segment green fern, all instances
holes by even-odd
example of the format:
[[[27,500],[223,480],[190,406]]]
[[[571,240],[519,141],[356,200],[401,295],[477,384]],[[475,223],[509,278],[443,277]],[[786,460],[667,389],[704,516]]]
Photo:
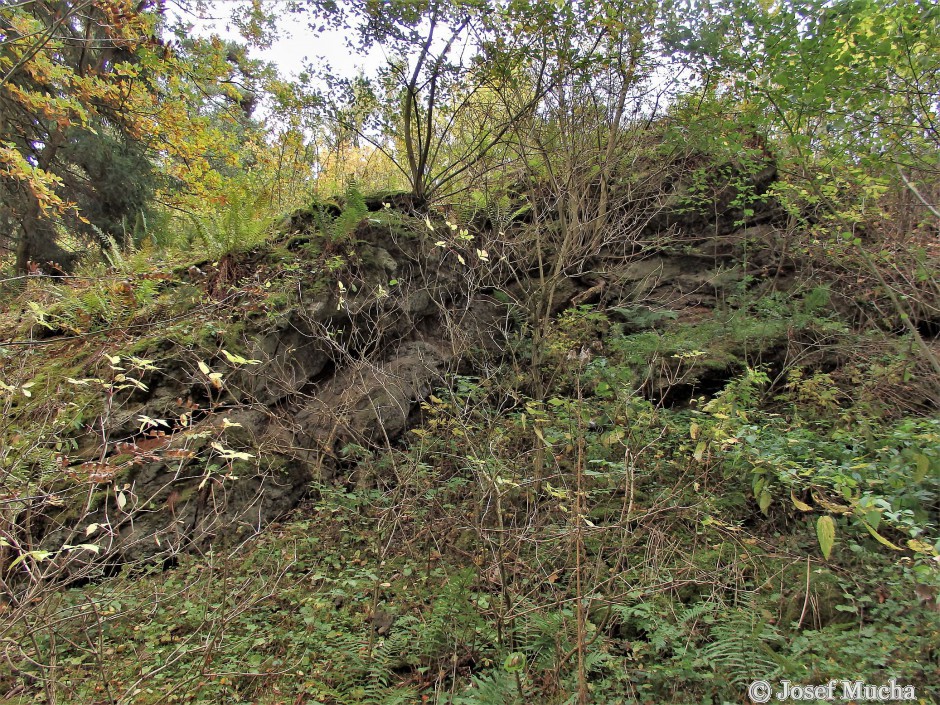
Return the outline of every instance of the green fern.
[[[517,631],[518,648],[526,654],[535,669],[555,667],[554,661],[558,646],[567,651],[572,647],[576,636],[576,622],[570,609],[547,611],[532,611],[523,627]]]
[[[678,621],[682,626],[693,625],[705,615],[714,613],[716,609],[716,603],[709,601],[703,601],[692,605],[680,613]]]
[[[491,671],[484,675],[473,676],[470,685],[462,692],[456,695],[451,702],[455,705],[509,705],[517,701],[513,694],[516,688],[516,681],[514,675],[500,669]]]
[[[363,219],[367,216],[368,210],[362,194],[355,183],[351,182],[347,187],[344,196],[344,206],[339,216],[333,221],[331,235],[334,241],[341,241],[350,237]]]
[[[415,644],[420,642],[423,630],[420,621],[412,615],[404,615],[396,620],[394,626],[385,638],[378,642],[373,650],[372,659],[377,666],[386,672],[407,667],[417,667],[421,661],[419,651],[415,649]]]
[[[259,197],[245,190],[228,193],[225,206],[210,214],[190,215],[190,233],[186,239],[191,245],[199,241],[211,257],[218,257],[231,252],[250,248],[264,241],[270,229],[272,219]]]
[[[701,659],[726,681],[736,685],[744,684],[758,678],[766,680],[775,678],[780,670],[780,664],[772,645],[781,643],[781,637],[772,627],[754,613],[746,611],[738,611],[724,617],[711,630],[711,642],[703,646],[700,652]]]

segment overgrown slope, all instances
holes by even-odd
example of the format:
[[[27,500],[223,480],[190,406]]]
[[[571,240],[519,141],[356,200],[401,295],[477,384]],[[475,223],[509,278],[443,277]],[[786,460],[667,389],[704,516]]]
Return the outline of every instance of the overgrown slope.
[[[536,236],[522,209],[499,230],[492,221],[411,210],[412,204],[386,196],[295,213],[267,245],[172,270],[129,263],[66,283],[31,281],[3,319],[2,571],[8,672],[0,681],[9,698],[78,702],[573,702],[741,702],[753,678],[822,684],[832,678],[913,684],[924,703],[937,698],[940,430],[931,368],[889,311],[881,329],[863,311],[883,303],[874,284],[800,250],[774,207],[744,215],[728,200],[700,211],[662,209],[626,242],[611,242],[574,267],[551,269],[527,245]],[[928,318],[922,317],[925,343],[937,349]]]

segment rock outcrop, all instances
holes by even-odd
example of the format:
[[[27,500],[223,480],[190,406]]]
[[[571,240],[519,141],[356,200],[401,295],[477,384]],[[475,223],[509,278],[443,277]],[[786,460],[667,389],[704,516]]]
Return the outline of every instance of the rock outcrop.
[[[414,422],[421,403],[450,371],[474,369],[475,361],[500,353],[510,332],[525,318],[526,299],[543,284],[539,274],[496,251],[488,253],[448,224],[408,215],[393,198],[388,209],[370,201],[369,213],[347,240],[315,232],[324,215],[299,212],[284,221],[282,237],[271,245],[200,266],[192,287],[208,293],[224,323],[204,334],[197,345],[154,334],[140,346],[140,355],[153,361],[137,376],[140,386],[118,395],[91,432],[79,435],[68,462],[74,483],[62,493],[70,498],[59,508],[45,506],[33,528],[48,551],[79,543],[90,525],[100,552],[85,563],[139,564],[253,533],[296,505],[315,482],[328,481],[349,468],[356,451],[394,447]],[[737,258],[742,241],[763,242],[762,256],[772,261],[773,226],[765,222],[736,230],[727,224],[736,216],[725,203],[719,228],[705,228],[693,217],[649,219],[647,227],[681,232],[682,248],[639,248],[635,257],[602,250],[554,283],[551,311],[587,302],[615,306],[631,302],[679,310],[710,307],[751,273]]]

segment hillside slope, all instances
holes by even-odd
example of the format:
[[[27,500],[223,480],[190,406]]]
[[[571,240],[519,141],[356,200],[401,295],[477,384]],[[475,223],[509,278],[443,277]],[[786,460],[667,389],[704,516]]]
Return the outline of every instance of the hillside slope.
[[[533,257],[524,212],[504,224],[515,240],[484,218],[414,211],[412,202],[377,196],[346,232],[337,226],[350,207],[321,205],[288,217],[267,245],[172,270],[124,262],[93,278],[30,282],[0,322],[4,493],[0,548],[9,674],[0,677],[0,693],[81,702],[558,702],[586,693],[596,702],[740,702],[754,678],[823,684],[831,677],[911,684],[930,703],[940,675],[937,557],[940,465],[935,376],[914,343],[889,312],[882,322],[865,309],[884,305],[875,285],[798,247],[773,206],[744,215],[726,197],[694,212],[665,203],[624,241],[609,241],[569,268]],[[923,342],[937,351],[935,321],[914,311]]]

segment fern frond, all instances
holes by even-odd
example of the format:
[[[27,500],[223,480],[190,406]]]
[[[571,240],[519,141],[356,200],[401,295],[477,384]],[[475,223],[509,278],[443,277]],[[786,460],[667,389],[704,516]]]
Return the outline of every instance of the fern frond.
[[[738,685],[751,681],[757,678],[765,679],[773,678],[781,669],[771,645],[781,641],[779,634],[755,613],[740,610],[726,617],[712,628],[711,635],[712,641],[701,648],[701,655],[704,661],[729,682]]]

